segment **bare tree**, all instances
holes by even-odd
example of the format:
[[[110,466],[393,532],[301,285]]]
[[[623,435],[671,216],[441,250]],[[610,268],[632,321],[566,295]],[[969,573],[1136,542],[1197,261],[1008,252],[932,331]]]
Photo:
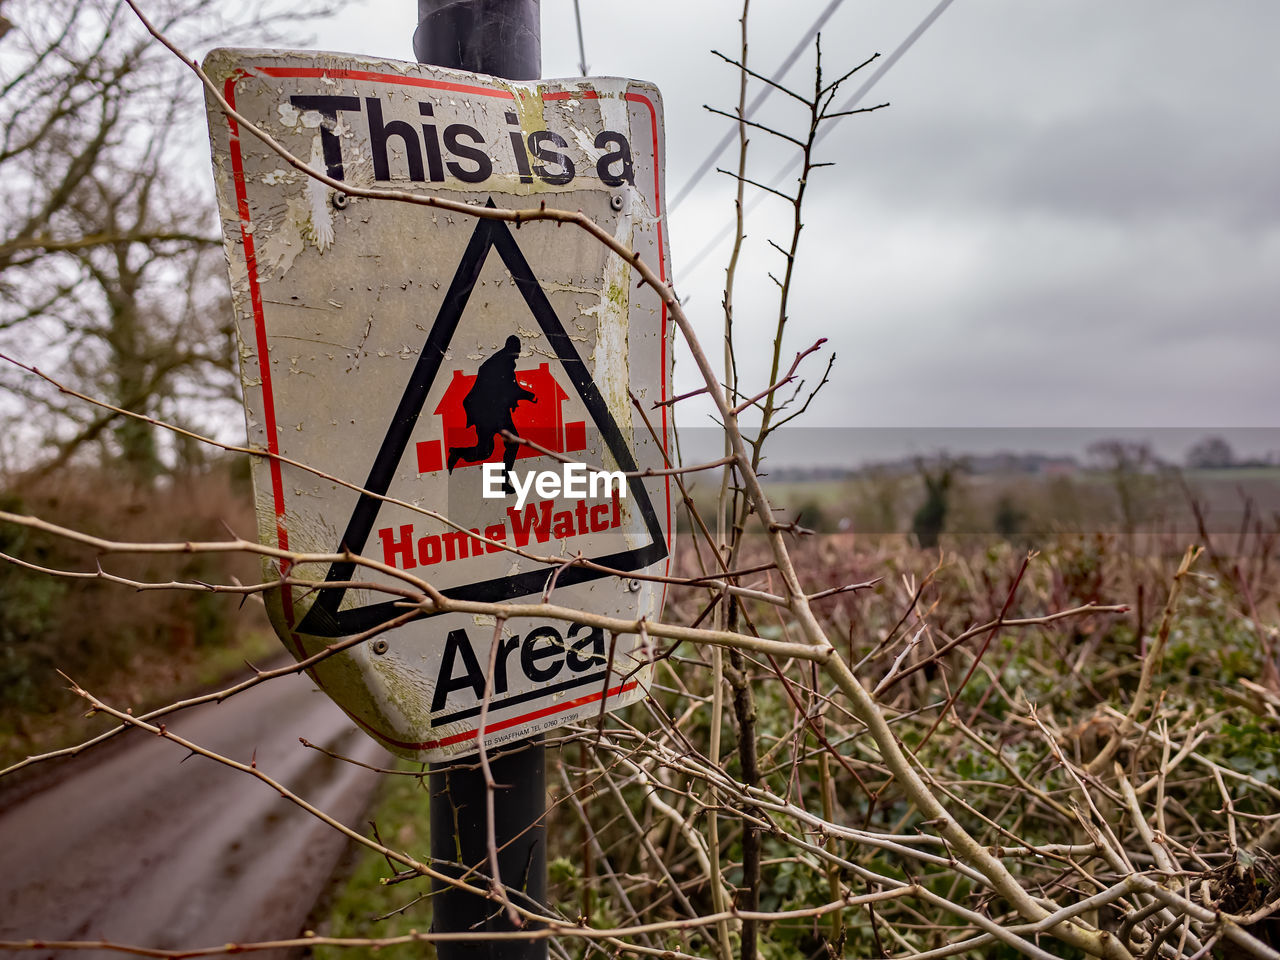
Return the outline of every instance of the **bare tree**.
[[[120,0],[77,0],[56,12],[34,0],[10,0],[0,70],[0,172],[7,186],[7,212],[0,233],[0,350],[17,359],[38,359],[66,382],[126,410],[207,428],[233,417],[237,385],[231,370],[234,354],[218,233],[203,166],[200,92],[180,82],[181,66],[146,34]],[[56,468],[90,445],[137,476],[151,477],[176,458],[161,454],[152,432],[114,411],[92,410],[58,392],[33,384],[10,366],[0,372],[0,384],[22,404],[0,407],[5,423],[28,440],[25,467]],[[167,0],[154,6],[157,22],[190,44],[204,45],[214,38],[264,35],[279,17],[207,0]]]
[[[1234,451],[1229,443],[1220,435],[1209,435],[1196,442],[1186,454],[1186,465],[1192,469],[1219,469],[1233,467],[1237,462]]]

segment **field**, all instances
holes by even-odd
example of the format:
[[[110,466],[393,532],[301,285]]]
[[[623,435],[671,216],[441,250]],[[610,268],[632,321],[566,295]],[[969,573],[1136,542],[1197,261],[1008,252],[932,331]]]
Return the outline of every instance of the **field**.
[[[954,483],[946,529],[952,535],[980,534],[1036,536],[1055,533],[1127,532],[1130,525],[1136,532],[1195,538],[1208,534],[1234,534],[1260,520],[1265,523],[1280,510],[1280,467],[1172,471],[1116,475],[1102,470],[1083,470],[1068,474],[961,474]],[[911,533],[913,513],[925,498],[922,479],[916,474],[870,470],[846,480],[765,482],[771,497],[795,513],[804,513],[805,525],[820,531],[847,529],[862,533]],[[1128,518],[1123,507],[1126,497],[1134,506]],[[1204,528],[1196,516],[1193,500],[1201,511]]]

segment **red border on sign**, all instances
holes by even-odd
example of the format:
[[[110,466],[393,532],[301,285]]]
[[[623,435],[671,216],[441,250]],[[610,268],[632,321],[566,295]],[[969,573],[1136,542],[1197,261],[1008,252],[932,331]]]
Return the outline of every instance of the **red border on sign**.
[[[274,400],[264,316],[238,125],[234,118],[228,116],[230,156],[255,325],[255,337],[275,511],[277,542],[281,550],[288,550],[288,534],[284,524],[285,509]],[[325,77],[387,83],[515,100],[513,93],[460,83],[370,71],[311,68],[260,67],[253,72],[279,78],[318,78]],[[634,681],[611,689],[599,691],[485,726],[486,732],[495,732],[635,690],[638,684]],[[438,749],[478,737],[477,729],[433,741],[415,743],[401,742],[382,734],[354,715],[349,714],[358,725],[383,742],[406,749]],[[625,100],[647,106],[651,125],[655,207],[662,209],[656,110],[651,100],[642,94],[625,93]],[[668,308],[661,296],[661,400],[667,400]],[[308,655],[294,630],[292,590],[289,584],[282,585],[283,610],[297,654],[304,658]],[[668,546],[665,574],[670,575],[674,529],[671,522],[671,477],[664,476]],[[548,92],[542,100],[600,99],[596,90]],[[236,83],[252,74],[239,70],[224,82],[224,97],[234,110]],[[667,283],[663,237],[663,220],[657,221],[659,278]],[[667,405],[661,407],[664,454],[669,458],[670,448]],[[289,562],[281,561],[281,576],[288,574]],[[662,601],[665,605],[667,585],[663,585]]]
[[[572,709],[629,692],[637,688],[638,682],[632,681],[607,690],[586,694],[561,704],[554,704],[526,714],[485,725],[485,733],[499,732],[522,723],[565,712]],[[419,742],[402,742],[389,737],[375,730],[359,718],[352,716],[353,720],[364,730],[385,743],[408,749],[439,749],[477,738],[479,733],[478,728],[431,741]]]

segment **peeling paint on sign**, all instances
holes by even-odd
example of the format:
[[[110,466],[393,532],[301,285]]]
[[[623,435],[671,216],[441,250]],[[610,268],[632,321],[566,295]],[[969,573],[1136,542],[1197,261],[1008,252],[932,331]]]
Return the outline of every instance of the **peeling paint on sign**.
[[[631,479],[625,496],[487,498],[479,483],[486,461],[517,472],[559,465],[532,447],[506,449],[505,428],[584,464],[621,473],[665,466],[663,447],[673,449],[668,407],[653,412],[657,438],[632,418],[631,393],[651,401],[669,396],[673,331],[655,291],[637,288],[632,266],[580,230],[543,221],[511,225],[433,209],[342,194],[294,169],[210,105],[210,130],[235,308],[250,444],[365,488],[363,494],[268,457],[253,462],[261,541],[290,550],[334,554],[345,547],[464,599],[537,603],[553,567],[503,548],[564,560],[579,554],[630,572],[667,573],[673,544],[670,478]],[[590,79],[518,83],[426,66],[333,54],[218,50],[204,64],[229,101],[312,168],[354,187],[383,187],[510,209],[550,206],[585,212],[666,280],[669,272],[663,208],[661,99],[653,86],[632,80]],[[484,735],[490,747],[625,705],[644,695],[648,653],[633,636],[608,645],[602,632],[578,625],[524,618],[506,621],[494,650],[494,618],[447,613],[415,620],[321,663],[313,676],[363,729],[399,753],[431,761],[475,751],[485,684],[492,690]],[[371,588],[301,589],[284,583],[267,598],[274,626],[300,659],[405,612],[394,597]],[[552,602],[631,620],[661,612],[662,586],[568,566],[560,572]],[[339,563],[292,568],[298,580],[404,584],[380,573]],[[452,527],[411,509],[416,504],[451,518]]]

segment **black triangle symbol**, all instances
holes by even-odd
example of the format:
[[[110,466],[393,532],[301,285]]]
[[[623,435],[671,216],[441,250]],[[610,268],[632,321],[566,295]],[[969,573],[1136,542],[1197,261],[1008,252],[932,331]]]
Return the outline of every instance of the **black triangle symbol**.
[[[637,471],[634,457],[593,379],[504,221],[480,219],[466,248],[363,487],[370,492],[361,495],[340,542],[355,555],[363,551],[383,503],[378,497],[385,495],[402,458],[490,249],[497,251],[594,422],[620,470]],[[397,599],[340,610],[346,587],[323,588],[296,631],[318,637],[342,637],[369,630],[404,613]],[[621,570],[636,570],[664,559],[668,553],[659,521],[643,481],[636,477],[627,490],[639,510],[651,539],[647,545],[593,559],[596,563]],[[540,569],[443,590],[447,597],[497,603],[543,590],[549,573]],[[556,582],[563,586],[605,578],[608,574],[579,566],[563,569]],[[356,564],[341,561],[330,566],[325,582],[351,581]]]

